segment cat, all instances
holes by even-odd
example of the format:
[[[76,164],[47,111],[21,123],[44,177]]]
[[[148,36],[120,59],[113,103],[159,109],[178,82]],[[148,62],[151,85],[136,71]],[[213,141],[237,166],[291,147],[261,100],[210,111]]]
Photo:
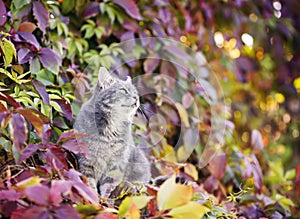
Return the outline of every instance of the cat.
[[[91,155],[91,160],[81,155],[78,155],[79,171],[86,176],[88,184],[94,189],[103,197],[109,197],[110,194],[120,182],[132,183],[136,181],[146,183],[150,181],[150,163],[141,149],[135,146],[132,134],[132,122],[140,103],[138,93],[136,88],[132,83],[131,78],[128,76],[126,81],[121,80],[111,75],[105,67],[100,67],[98,75],[98,81],[92,96],[81,108],[77,116],[74,127],[77,131],[89,135],[81,139],[88,145]]]

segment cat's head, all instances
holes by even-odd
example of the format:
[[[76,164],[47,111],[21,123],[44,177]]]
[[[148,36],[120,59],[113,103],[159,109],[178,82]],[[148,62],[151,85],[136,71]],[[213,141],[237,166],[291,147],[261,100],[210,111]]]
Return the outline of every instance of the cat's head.
[[[139,106],[139,98],[138,93],[136,87],[132,83],[130,76],[125,80],[118,79],[110,74],[106,68],[101,67],[98,74],[98,81],[95,92],[97,105],[112,110],[112,114],[119,117],[123,116],[125,120],[127,119],[131,122],[135,114]]]

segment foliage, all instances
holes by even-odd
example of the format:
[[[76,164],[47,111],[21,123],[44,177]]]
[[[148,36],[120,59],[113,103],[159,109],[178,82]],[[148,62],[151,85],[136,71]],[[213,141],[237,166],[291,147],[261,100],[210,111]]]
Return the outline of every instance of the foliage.
[[[300,168],[299,159],[294,152],[299,141],[299,68],[299,15],[296,9],[300,7],[297,1],[281,2],[280,7],[270,1],[222,1],[218,2],[200,1],[153,1],[105,0],[100,2],[63,0],[59,1],[0,1],[0,126],[1,174],[0,189],[0,216],[16,218],[65,217],[84,218],[243,218],[299,218]],[[109,200],[99,200],[97,194],[85,184],[85,177],[75,170],[77,166],[74,154],[90,155],[86,145],[76,138],[83,136],[72,129],[73,120],[91,87],[96,81],[97,70],[101,66],[113,69],[121,63],[112,57],[125,57],[127,53],[121,45],[124,41],[140,37],[143,47],[136,43],[131,49],[136,61],[128,62],[117,70],[120,77],[130,76],[145,76],[137,85],[154,90],[142,97],[144,113],[139,113],[135,120],[136,143],[149,145],[154,168],[154,176],[166,175],[170,177],[160,187],[156,185],[145,185],[146,194],[139,192],[128,194],[123,190],[113,206]],[[222,151],[215,156],[206,155],[204,146],[212,129],[211,107],[215,99],[222,98],[209,79],[211,75],[208,65],[216,74],[225,96],[226,109],[216,109],[226,123],[226,137]],[[154,44],[146,43],[149,36],[179,40],[189,48],[165,45],[159,40]],[[198,81],[177,65],[167,61],[171,58],[179,61],[192,60],[189,64],[192,71],[199,73]],[[240,39],[244,32],[254,36],[254,43]],[[187,180],[186,184],[175,183],[174,173]],[[193,136],[201,136],[194,151]],[[208,166],[201,166],[202,159],[211,159]],[[153,78],[146,77],[155,72],[159,73]],[[186,52],[191,50],[194,56],[189,57]],[[203,62],[202,56],[207,57],[209,63]],[[210,95],[205,95],[204,86]]]

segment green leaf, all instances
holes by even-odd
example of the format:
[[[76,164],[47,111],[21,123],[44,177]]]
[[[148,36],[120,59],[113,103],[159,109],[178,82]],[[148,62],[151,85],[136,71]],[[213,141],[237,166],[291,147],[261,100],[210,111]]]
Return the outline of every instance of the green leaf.
[[[72,0],[65,0],[63,1],[62,2],[62,10],[63,14],[66,14],[70,12],[74,9],[76,1]]]
[[[146,207],[147,203],[153,198],[151,196],[141,195],[143,196],[138,196],[126,197],[122,202],[119,208],[119,217],[125,217],[125,216],[128,212],[129,211],[132,204],[133,203],[138,207],[136,208],[141,209],[145,207]]]
[[[295,178],[296,174],[296,170],[295,169],[292,169],[288,170],[285,174],[284,178],[287,180],[291,180]]]
[[[190,202],[182,206],[177,207],[171,210],[168,214],[169,215],[173,217],[171,218],[178,219],[185,219],[189,218],[196,219],[202,219],[202,218],[207,212],[211,211],[211,209],[196,202]]]
[[[25,5],[29,4],[31,1],[32,0],[13,0],[13,4],[15,5],[16,9],[19,9]]]
[[[176,176],[174,174],[173,176],[164,182],[160,188],[157,195],[158,208],[161,210],[165,210],[168,209],[173,208],[187,204],[191,199],[192,197],[192,192],[193,190],[191,186],[187,186],[180,184],[176,184],[175,180]]]
[[[4,38],[2,42],[1,41],[0,46],[4,54],[4,61],[5,67],[6,69],[8,65],[12,62],[14,56],[16,59],[16,51],[14,46],[13,43]]]

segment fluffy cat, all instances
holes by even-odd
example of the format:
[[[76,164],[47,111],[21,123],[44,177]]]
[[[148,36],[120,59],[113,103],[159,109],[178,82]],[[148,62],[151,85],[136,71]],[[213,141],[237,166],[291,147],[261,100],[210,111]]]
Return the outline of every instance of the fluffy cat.
[[[98,74],[98,82],[95,90],[92,96],[82,107],[76,119],[74,127],[78,132],[88,134],[88,137],[81,138],[88,144],[91,155],[91,160],[83,156],[78,156],[79,167],[81,172],[87,177],[87,181],[89,185],[99,192],[101,196],[108,197],[117,185],[121,182],[149,182],[150,178],[150,164],[141,149],[135,146],[132,135],[132,124],[133,118],[139,106],[139,98],[138,93],[129,76],[126,81],[121,80],[112,76],[105,68],[101,67]]]

